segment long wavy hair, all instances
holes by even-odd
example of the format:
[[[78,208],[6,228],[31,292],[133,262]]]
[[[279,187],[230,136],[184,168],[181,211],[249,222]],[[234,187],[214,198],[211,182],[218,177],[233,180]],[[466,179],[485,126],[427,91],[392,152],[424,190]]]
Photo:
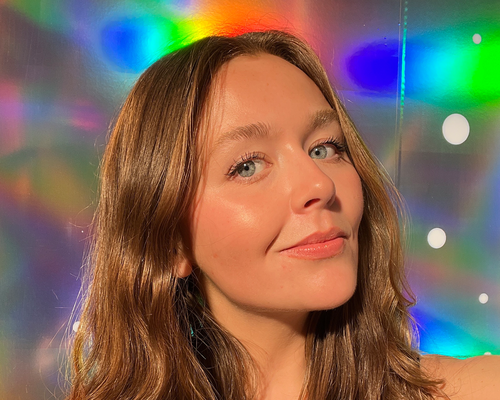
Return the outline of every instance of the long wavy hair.
[[[403,272],[403,246],[401,240],[401,199],[391,180],[364,144],[334,91],[318,58],[308,45],[290,34],[277,31],[247,33],[236,37],[213,36],[205,38],[165,56],[147,69],[137,82],[124,104],[107,145],[101,166],[100,197],[93,224],[93,240],[84,283],[84,296],[79,328],[73,340],[70,400],[150,399],[235,400],[255,398],[258,381],[252,359],[237,339],[216,322],[203,298],[194,274],[181,279],[176,272],[180,255],[188,251],[183,231],[201,174],[202,124],[214,78],[225,63],[238,56],[266,53],[280,57],[299,68],[316,84],[332,107],[338,111],[350,158],[361,179],[364,197],[364,212],[359,231],[359,260],[357,290],[349,301],[336,309],[312,312],[308,319],[305,356],[308,363],[301,398],[315,400],[431,399],[438,385],[422,371],[412,323],[408,308],[414,302]]]

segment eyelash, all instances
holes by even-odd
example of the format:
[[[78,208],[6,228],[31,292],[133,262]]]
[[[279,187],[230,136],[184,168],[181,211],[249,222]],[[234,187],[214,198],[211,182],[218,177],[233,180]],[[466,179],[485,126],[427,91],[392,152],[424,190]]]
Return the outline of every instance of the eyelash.
[[[240,166],[245,163],[250,161],[257,160],[261,160],[265,161],[265,155],[259,152],[249,152],[251,153],[246,153],[238,160],[234,160],[234,163],[226,174],[229,178],[233,178],[236,174]],[[343,142],[339,141],[338,139],[333,137],[329,137],[329,138],[313,144],[310,149],[309,152],[316,147],[328,144],[333,146],[337,151],[339,155],[344,154],[347,150],[347,145]]]
[[[250,153],[246,153],[238,160],[234,160],[234,163],[230,168],[227,174],[226,175],[230,178],[234,177],[236,174],[240,166],[245,163],[250,161],[257,160],[264,160],[265,157],[264,154],[257,152],[252,152]]]
[[[345,142],[340,141],[336,138],[332,137],[330,137],[317,143],[314,143],[309,151],[309,152],[314,148],[321,145],[329,144],[335,147],[335,148],[339,154],[344,154],[347,150],[347,146]]]

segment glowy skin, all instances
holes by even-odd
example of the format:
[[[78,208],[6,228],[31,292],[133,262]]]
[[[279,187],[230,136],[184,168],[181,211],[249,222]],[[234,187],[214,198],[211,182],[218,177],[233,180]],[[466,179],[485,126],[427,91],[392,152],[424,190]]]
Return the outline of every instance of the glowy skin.
[[[256,56],[241,56],[232,60],[219,72],[213,92],[206,127],[208,150],[203,179],[197,193],[190,224],[193,263],[201,270],[201,280],[207,300],[215,315],[246,312],[259,313],[321,310],[335,308],[346,302],[355,291],[358,259],[358,230],[363,210],[363,198],[360,178],[347,156],[331,144],[317,144],[333,139],[339,143],[345,142],[337,119],[310,132],[311,118],[316,112],[332,109],[319,89],[300,69],[276,56],[263,54]],[[311,257],[303,257],[301,252],[285,251],[313,233],[333,232],[342,235],[340,242],[318,252],[312,244]],[[269,126],[270,134],[218,143],[226,132],[251,124]],[[246,166],[240,164],[242,157],[248,161]]]

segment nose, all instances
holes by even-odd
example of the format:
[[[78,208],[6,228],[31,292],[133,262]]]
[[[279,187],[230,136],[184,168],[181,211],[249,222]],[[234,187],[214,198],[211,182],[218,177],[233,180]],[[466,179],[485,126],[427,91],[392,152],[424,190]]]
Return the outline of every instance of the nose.
[[[306,154],[301,157],[300,163],[293,168],[294,172],[290,174],[291,194],[291,208],[296,213],[303,213],[315,208],[328,208],[335,202],[336,192],[336,187],[332,178],[323,171],[317,163]]]

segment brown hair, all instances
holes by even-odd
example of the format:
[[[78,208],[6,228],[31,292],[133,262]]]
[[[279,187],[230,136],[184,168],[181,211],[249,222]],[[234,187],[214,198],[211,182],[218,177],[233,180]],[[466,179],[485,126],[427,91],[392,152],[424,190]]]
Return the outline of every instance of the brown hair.
[[[365,146],[331,86],[318,58],[308,46],[292,35],[276,31],[248,33],[234,37],[213,36],[203,39],[164,57],[155,63],[140,77],[123,106],[106,149],[102,165],[100,198],[94,221],[94,240],[90,258],[86,293],[80,326],[73,343],[73,375],[69,400],[148,399],[252,399],[256,385],[251,358],[241,344],[212,317],[200,294],[194,274],[182,279],[177,277],[176,264],[185,247],[181,227],[188,214],[200,176],[200,124],[214,77],[223,65],[237,56],[267,53],[278,56],[298,67],[314,81],[332,107],[338,111],[352,162],[361,177],[365,199],[359,238],[360,247],[357,290],[349,301],[337,309],[310,313],[306,343],[307,372],[301,397],[313,400],[326,399],[430,399],[437,383],[429,379],[421,370],[408,308],[413,301],[404,279],[399,214],[401,200],[390,179]]]

